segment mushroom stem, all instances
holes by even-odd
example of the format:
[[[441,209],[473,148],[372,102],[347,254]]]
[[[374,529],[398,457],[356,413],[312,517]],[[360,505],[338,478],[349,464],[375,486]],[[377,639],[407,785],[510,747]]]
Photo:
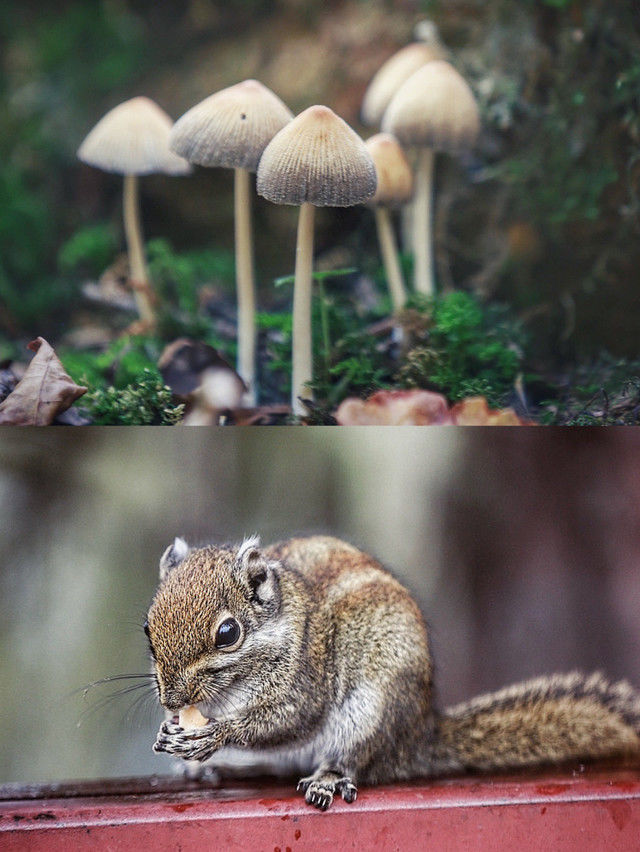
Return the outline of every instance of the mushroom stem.
[[[153,295],[149,282],[144,253],[139,211],[138,180],[136,175],[128,174],[124,176],[123,207],[123,214],[125,234],[128,249],[129,269],[129,276],[139,314],[142,320],[152,326],[155,324],[156,318],[153,302]]]
[[[292,398],[292,409],[294,414],[302,416],[306,410],[298,397],[313,398],[311,391],[304,385],[312,379],[313,370],[311,320],[313,247],[314,207],[310,202],[303,202],[300,207],[297,236],[293,305]]]
[[[413,251],[412,245],[413,231],[413,198],[409,201],[402,205],[400,225],[401,241],[402,248],[404,252],[408,253]]]
[[[414,262],[414,280],[416,292],[432,296],[435,292],[432,249],[432,226],[431,221],[432,189],[434,158],[434,151],[429,148],[424,148],[419,151],[415,180],[415,193],[413,207],[413,240]]]
[[[398,256],[396,241],[388,209],[377,204],[374,209],[379,242],[387,281],[389,288],[394,313],[400,312],[406,301],[406,292]]]
[[[249,388],[243,398],[245,404],[252,406],[256,404],[255,369],[255,288],[253,264],[250,187],[250,171],[244,168],[236,168],[234,172],[235,240],[237,301],[238,309],[238,343],[237,366],[238,372]]]

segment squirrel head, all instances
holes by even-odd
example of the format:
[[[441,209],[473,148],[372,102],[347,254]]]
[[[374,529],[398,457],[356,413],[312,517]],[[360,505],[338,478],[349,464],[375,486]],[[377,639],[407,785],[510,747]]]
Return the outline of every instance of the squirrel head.
[[[282,613],[278,563],[266,558],[261,551],[259,538],[251,537],[238,546],[191,548],[179,537],[167,548],[160,561],[160,583],[149,610],[145,627],[154,664],[161,704],[169,710],[176,711],[185,705],[196,704],[206,718],[215,718],[232,711],[249,688],[260,666],[268,665],[270,653],[280,654],[286,641],[286,623]]]

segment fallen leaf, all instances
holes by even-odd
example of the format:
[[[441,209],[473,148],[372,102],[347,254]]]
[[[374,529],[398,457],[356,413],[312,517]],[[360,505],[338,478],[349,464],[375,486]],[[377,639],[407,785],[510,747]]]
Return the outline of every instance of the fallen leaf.
[[[472,425],[503,426],[534,425],[529,421],[522,420],[511,408],[492,410],[484,397],[471,397],[463,400],[450,408],[444,396],[430,391],[416,389],[414,390],[400,390],[378,391],[365,400],[350,398],[343,400],[336,413],[336,420],[341,425],[376,425],[380,426],[421,425]]]
[[[531,421],[522,420],[512,408],[498,409],[494,410],[489,408],[487,401],[483,396],[465,398],[451,408],[451,414],[452,420],[455,425],[466,426],[511,426],[534,425]]]
[[[39,337],[28,344],[28,348],[36,353],[19,383],[0,405],[0,425],[50,425],[58,414],[66,410],[81,396],[86,392],[87,388],[76,385],[67,373],[50,345],[43,338]]]
[[[339,425],[387,425],[391,426],[406,425],[427,425],[451,423],[446,398],[439,394],[424,390],[383,390],[375,393],[367,399],[347,398],[340,405],[335,415]]]

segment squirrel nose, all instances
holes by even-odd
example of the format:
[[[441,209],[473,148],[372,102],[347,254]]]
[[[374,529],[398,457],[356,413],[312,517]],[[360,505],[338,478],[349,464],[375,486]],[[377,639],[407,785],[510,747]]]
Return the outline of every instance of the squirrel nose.
[[[160,702],[167,710],[176,711],[185,706],[191,703],[188,692],[184,686],[171,686],[161,685],[160,690]]]

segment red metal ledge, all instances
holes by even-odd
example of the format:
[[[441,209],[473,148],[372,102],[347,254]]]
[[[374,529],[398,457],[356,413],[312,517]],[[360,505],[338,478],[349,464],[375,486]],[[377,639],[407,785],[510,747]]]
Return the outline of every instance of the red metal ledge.
[[[623,768],[589,768],[583,771],[551,772],[496,778],[460,778],[360,790],[357,801],[352,806],[337,800],[327,814],[313,810],[293,790],[293,786],[267,782],[226,784],[218,788],[174,779],[154,778],[35,787],[0,787],[0,847],[4,850],[118,850],[218,850],[264,850],[280,852],[353,849],[364,850],[497,850],[640,850],[640,765]]]

